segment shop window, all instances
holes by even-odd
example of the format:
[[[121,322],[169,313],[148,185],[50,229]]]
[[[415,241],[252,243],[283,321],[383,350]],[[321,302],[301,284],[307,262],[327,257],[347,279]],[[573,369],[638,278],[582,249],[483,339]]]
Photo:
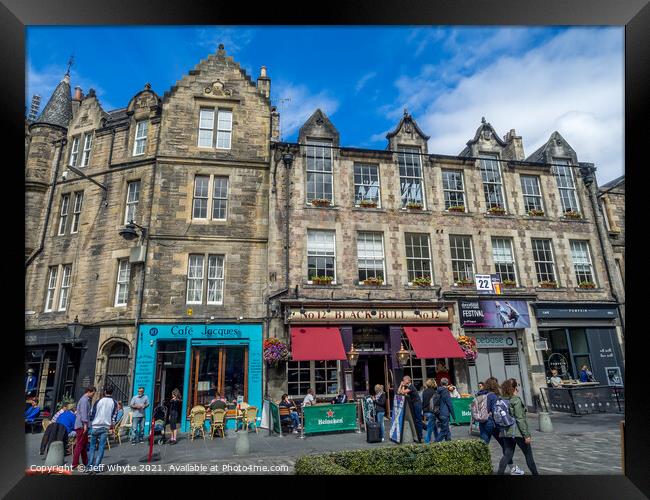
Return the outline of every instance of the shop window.
[[[354,164],[354,171],[355,205],[358,206],[363,202],[368,202],[375,203],[379,208],[380,204],[380,192],[379,169],[378,165]]]
[[[54,383],[57,366],[58,349],[55,347],[47,347],[45,348],[32,348],[26,350],[26,365],[25,370],[32,368],[37,381],[36,384],[35,394],[39,402],[39,406],[43,409],[48,408],[53,411],[58,400]]]
[[[400,182],[400,195],[402,208],[406,208],[409,203],[417,203],[421,204],[422,208],[425,208],[425,202],[423,194],[423,175],[420,157],[420,149],[416,147],[399,147],[397,155],[399,168]]]
[[[497,154],[480,153],[480,168],[484,191],[485,200],[487,209],[494,208],[506,208],[500,167]]]
[[[192,348],[191,361],[188,413],[195,405],[208,405],[217,392],[229,401],[236,401],[240,395],[247,401],[248,397],[248,382],[247,378],[248,368],[248,352],[246,347],[242,346],[223,347],[219,346],[197,346]]]
[[[308,204],[315,200],[326,200],[333,204],[333,179],[332,156],[332,141],[308,139],[306,149],[306,176],[307,182],[306,195],[307,193],[306,202]]]
[[[455,170],[443,170],[442,173],[443,187],[445,208],[446,210],[452,207],[465,207],[465,211],[468,211],[465,202],[464,187],[463,172]]]
[[[579,378],[579,372],[582,366],[585,365],[592,369],[588,340],[586,330],[581,328],[574,328],[572,329],[560,329],[540,331],[540,337],[547,339],[548,346],[548,350],[544,351],[543,355],[547,376],[550,376],[550,370],[554,369],[558,370],[558,375],[564,379],[575,379]]]
[[[378,278],[385,282],[383,237],[383,233],[359,232],[357,236],[358,274],[360,283],[370,278]]]
[[[306,395],[309,388],[313,388],[317,397],[334,397],[338,392],[339,385],[338,376],[338,361],[289,361],[287,364],[287,392],[292,397],[301,398]]]
[[[589,350],[586,332],[585,329],[579,328],[581,329],[569,329],[569,336],[572,349],[574,353],[589,353]]]

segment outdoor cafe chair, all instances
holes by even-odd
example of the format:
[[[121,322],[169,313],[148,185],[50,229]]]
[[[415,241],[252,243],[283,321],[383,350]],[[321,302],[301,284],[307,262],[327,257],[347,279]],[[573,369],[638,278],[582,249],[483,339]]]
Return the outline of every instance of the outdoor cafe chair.
[[[253,406],[249,406],[246,411],[244,418],[244,424],[248,432],[249,426],[254,425],[256,433],[258,433],[257,424],[257,407]]]
[[[222,437],[225,437],[224,426],[225,421],[226,411],[222,409],[217,409],[212,411],[211,435],[211,439],[214,439],[214,433],[220,430]]]
[[[206,410],[204,406],[198,405],[192,408],[190,412],[190,424],[191,440],[193,441],[197,430],[200,430],[202,435],[203,439],[205,439],[205,435],[204,426],[205,422]]]

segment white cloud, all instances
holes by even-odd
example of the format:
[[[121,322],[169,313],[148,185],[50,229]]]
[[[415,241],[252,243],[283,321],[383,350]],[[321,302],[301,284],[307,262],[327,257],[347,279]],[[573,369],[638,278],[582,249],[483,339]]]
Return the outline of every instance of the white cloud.
[[[358,93],[364,88],[368,81],[377,76],[377,72],[370,72],[361,77],[357,83],[355,87],[355,93]]]
[[[33,94],[41,95],[41,104],[39,112],[42,112],[59,82],[63,79],[67,66],[50,65],[38,70],[28,60],[26,70],[26,104],[28,112]],[[102,87],[92,80],[78,73],[73,66],[70,72],[71,87],[73,94],[75,86],[80,86],[85,95],[92,88],[94,89],[102,107],[106,112],[117,108],[106,99],[106,92]],[[120,107],[124,107],[128,103],[122,103]]]
[[[430,135],[429,152],[457,155],[473,136],[483,115],[502,137],[513,127],[522,136],[527,156],[546,142],[553,131],[557,130],[574,148],[580,161],[593,162],[598,169],[598,181],[603,183],[623,174],[623,108],[624,102],[623,29],[574,28],[563,32],[520,56],[492,57],[490,63],[470,76],[462,77],[455,86],[440,93],[435,72],[426,65],[416,77],[403,76],[395,82],[403,102],[397,102],[388,115],[398,113],[403,103],[409,103],[410,108],[423,110],[416,117],[421,128]],[[513,39],[500,41],[490,38],[491,47],[501,47],[523,37],[520,33],[511,32]],[[482,51],[472,50],[475,57],[483,57]]]
[[[198,29],[198,42],[200,46],[208,49],[212,52],[216,52],[219,44],[223,44],[225,50],[228,55],[232,55],[238,53],[250,43],[254,37],[254,33],[251,29],[235,28],[229,28],[210,27]]]
[[[325,90],[313,95],[305,85],[295,85],[291,83],[283,82],[278,82],[272,88],[272,92],[275,98],[280,114],[281,133],[284,140],[298,130],[316,109],[320,108],[330,119],[338,108],[339,104],[338,100],[330,96]],[[279,101],[287,98],[291,100],[282,104]]]

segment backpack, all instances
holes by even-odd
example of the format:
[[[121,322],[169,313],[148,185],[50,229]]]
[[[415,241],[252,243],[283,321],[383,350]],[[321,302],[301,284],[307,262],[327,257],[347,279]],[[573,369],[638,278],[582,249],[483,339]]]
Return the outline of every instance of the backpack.
[[[440,402],[441,398],[439,393],[436,390],[432,395],[429,401],[428,406],[428,411],[434,414],[434,415],[438,415],[440,412]]]
[[[478,422],[485,422],[489,419],[489,414],[487,402],[487,394],[483,394],[475,397],[471,404],[471,414],[473,421]]]
[[[509,409],[509,402],[500,398],[497,395],[497,400],[494,405],[493,418],[497,427],[503,428],[507,428],[515,424],[516,420],[512,416]]]

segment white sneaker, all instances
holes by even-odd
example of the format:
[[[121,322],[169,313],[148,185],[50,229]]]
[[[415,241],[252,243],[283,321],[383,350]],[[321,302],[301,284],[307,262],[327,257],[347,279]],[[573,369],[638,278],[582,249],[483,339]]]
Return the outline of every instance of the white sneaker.
[[[524,471],[517,466],[516,465],[512,465],[511,467],[510,474],[513,475],[523,475],[525,474]]]

